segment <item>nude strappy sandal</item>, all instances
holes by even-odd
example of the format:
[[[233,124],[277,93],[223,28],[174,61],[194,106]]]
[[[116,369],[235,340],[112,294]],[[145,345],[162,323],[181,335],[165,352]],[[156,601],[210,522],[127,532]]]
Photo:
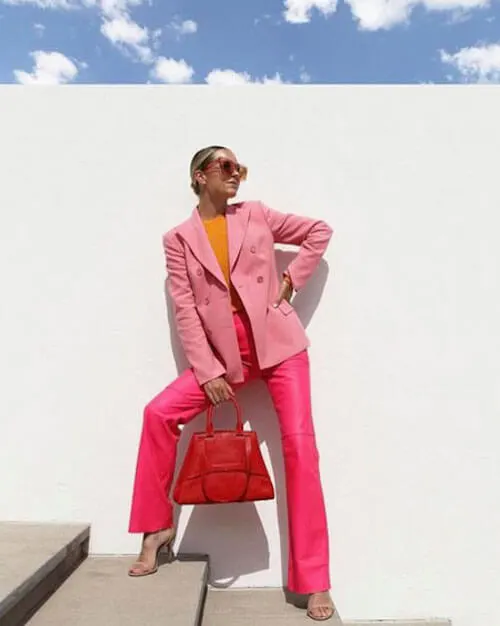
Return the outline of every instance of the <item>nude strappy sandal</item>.
[[[315,621],[326,621],[332,618],[335,614],[336,610],[331,599],[327,602],[319,602],[310,607],[308,605],[307,612],[307,616],[311,619]],[[313,614],[313,610],[315,612],[319,609],[327,609],[328,613],[324,616],[318,616]]]
[[[158,567],[160,554],[165,554],[167,562],[171,562],[174,560],[173,545],[176,534],[174,530],[167,540],[160,544],[156,552],[154,566],[151,568],[138,559],[128,570],[128,575],[132,577],[141,577],[153,574],[158,571]]]

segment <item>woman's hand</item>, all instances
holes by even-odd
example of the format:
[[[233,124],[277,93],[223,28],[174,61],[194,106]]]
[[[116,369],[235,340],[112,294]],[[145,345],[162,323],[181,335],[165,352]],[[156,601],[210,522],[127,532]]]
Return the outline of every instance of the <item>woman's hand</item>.
[[[278,297],[273,306],[277,308],[282,301],[284,299],[289,302],[293,294],[293,286],[290,278],[286,273],[281,284],[279,293]]]
[[[217,405],[234,397],[234,392],[232,388],[223,377],[220,377],[207,382],[203,386],[204,390],[212,404]]]

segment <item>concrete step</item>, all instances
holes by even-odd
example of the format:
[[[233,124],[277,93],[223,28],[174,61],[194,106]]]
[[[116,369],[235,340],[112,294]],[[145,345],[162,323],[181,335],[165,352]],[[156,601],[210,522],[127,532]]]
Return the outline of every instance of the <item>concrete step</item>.
[[[90,529],[88,525],[11,522],[0,522],[0,626],[17,626],[24,623],[50,595],[74,570],[87,557]]]
[[[268,624],[275,626],[302,626],[306,623],[314,624],[312,620],[306,619],[305,608],[305,601],[301,598],[286,597],[282,589],[247,589],[225,590],[208,589],[204,613],[203,626],[264,626]],[[326,622],[332,626],[451,626],[451,621],[446,619],[380,620],[360,620],[342,621],[337,609],[333,618]]]
[[[161,566],[155,575],[138,578],[129,577],[126,572],[134,557],[89,557],[29,621],[28,626],[50,626],[66,624],[75,626],[200,626],[207,585],[208,571],[208,558],[201,556],[179,556],[174,562]]]

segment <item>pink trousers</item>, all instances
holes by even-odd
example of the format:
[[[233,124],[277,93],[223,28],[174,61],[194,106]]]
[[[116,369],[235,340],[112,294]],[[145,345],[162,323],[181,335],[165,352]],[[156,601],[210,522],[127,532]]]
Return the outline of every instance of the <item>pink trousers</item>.
[[[319,461],[311,412],[309,361],[307,350],[267,370],[259,371],[249,321],[244,313],[235,313],[234,319],[246,382],[255,378],[262,378],[267,385],[279,420],[286,478],[289,540],[288,580],[287,586],[293,593],[306,594],[330,589],[328,532],[325,507],[319,471]],[[177,445],[180,434],[179,425],[187,423],[208,407],[209,400],[189,368],[146,405],[137,463],[129,527],[131,533],[151,532],[173,526],[173,507],[169,497],[175,470]]]

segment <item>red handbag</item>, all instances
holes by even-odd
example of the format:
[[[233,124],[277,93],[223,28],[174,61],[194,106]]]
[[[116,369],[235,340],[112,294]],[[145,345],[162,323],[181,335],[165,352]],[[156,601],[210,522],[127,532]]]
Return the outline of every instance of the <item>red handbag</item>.
[[[244,431],[240,406],[232,399],[237,415],[237,425],[235,430],[214,430],[213,423],[214,406],[210,405],[207,412],[206,431],[194,433],[191,439],[174,488],[173,499],[179,504],[211,504],[265,500],[274,499],[274,488],[260,450],[258,438],[254,431]]]

